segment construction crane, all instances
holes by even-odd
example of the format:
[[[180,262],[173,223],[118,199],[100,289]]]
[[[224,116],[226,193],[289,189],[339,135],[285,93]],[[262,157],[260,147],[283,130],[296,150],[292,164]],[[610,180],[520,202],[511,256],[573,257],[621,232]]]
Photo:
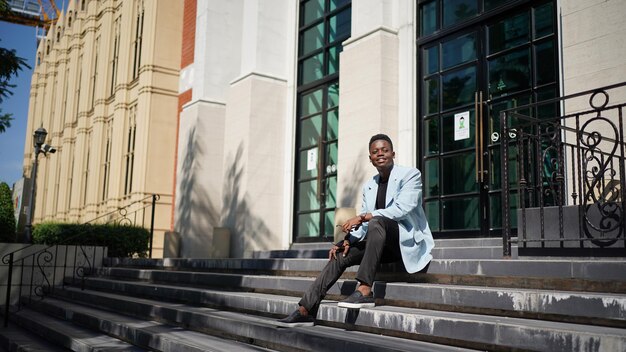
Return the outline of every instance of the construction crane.
[[[60,10],[56,5],[54,0],[8,0],[7,3],[9,10],[8,12],[0,14],[0,20],[18,24],[49,29],[52,24],[54,24],[60,15]]]

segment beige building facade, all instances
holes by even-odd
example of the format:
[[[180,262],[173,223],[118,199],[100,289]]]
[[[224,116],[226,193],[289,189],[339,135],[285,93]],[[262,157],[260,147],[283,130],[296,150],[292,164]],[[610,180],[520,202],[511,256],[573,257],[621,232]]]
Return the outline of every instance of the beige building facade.
[[[288,248],[292,242],[326,241],[338,235],[334,226],[359,210],[361,186],[376,171],[368,164],[366,144],[370,136],[381,131],[395,140],[396,162],[423,170],[424,204],[435,237],[494,236],[503,227],[497,133],[500,110],[626,81],[624,30],[618,15],[626,12],[624,1],[550,0],[430,0],[408,1],[374,0],[322,0],[280,1],[243,0],[237,1],[193,1],[194,54],[182,67],[179,94],[185,97],[180,118],[173,230],[181,235],[181,257],[213,256],[217,241],[213,233],[230,232],[230,257],[250,256],[254,250]],[[477,182],[476,103],[485,106],[480,125],[484,135],[484,180]],[[453,123],[455,115],[471,118],[468,140],[455,141]],[[571,112],[576,106],[558,106],[560,113]],[[625,101],[619,94],[611,99]]]
[[[30,177],[33,158],[32,134],[39,126],[48,130],[47,143],[57,149],[56,154],[40,155],[35,209],[33,224],[44,221],[85,222],[100,217],[102,222],[120,214],[102,216],[134,202],[127,216],[133,222],[149,226],[150,209],[132,213],[151,203],[150,194],[160,194],[156,208],[154,256],[162,256],[163,234],[170,226],[176,142],[177,91],[180,63],[182,9],[177,2],[159,0],[105,1],[80,0],[70,1],[65,12],[40,41],[32,81],[24,162],[24,176]]]

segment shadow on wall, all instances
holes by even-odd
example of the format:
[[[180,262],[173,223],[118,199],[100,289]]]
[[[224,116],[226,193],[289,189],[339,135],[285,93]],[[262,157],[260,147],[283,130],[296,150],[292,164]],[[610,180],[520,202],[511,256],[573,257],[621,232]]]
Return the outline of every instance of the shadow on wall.
[[[218,221],[217,211],[207,192],[206,188],[203,184],[205,180],[197,180],[202,171],[199,164],[205,153],[196,136],[196,126],[188,132],[186,148],[182,166],[179,173],[180,185],[177,195],[176,208],[175,228],[182,238],[180,252],[181,257],[197,256],[210,251],[206,247],[210,245],[207,235],[211,234],[214,227],[219,226]]]
[[[243,156],[243,143],[240,143],[234,156],[229,155],[226,164],[224,181],[223,212],[223,226],[229,228],[231,232],[231,240],[230,257],[239,258],[246,256],[250,256],[254,250],[271,248],[272,239],[272,235],[270,230],[262,219],[254,214],[249,205],[246,193],[242,194],[241,190],[244,167],[241,161]],[[267,204],[268,207],[276,207],[276,204]]]
[[[346,208],[353,208],[357,206],[357,199],[359,202],[362,195],[362,187],[366,177],[366,173],[364,170],[364,166],[365,162],[359,162],[362,160],[368,160],[362,151],[356,160],[357,160],[354,164],[351,172],[352,178],[351,182],[347,182],[342,188],[341,198],[339,203],[339,207]],[[360,206],[356,211],[360,211]]]

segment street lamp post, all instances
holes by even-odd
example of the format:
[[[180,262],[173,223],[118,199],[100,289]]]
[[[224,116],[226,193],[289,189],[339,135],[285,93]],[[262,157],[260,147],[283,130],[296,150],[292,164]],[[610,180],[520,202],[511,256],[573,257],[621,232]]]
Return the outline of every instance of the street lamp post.
[[[25,234],[25,243],[32,243],[32,219],[34,212],[35,201],[36,187],[37,183],[36,182],[38,162],[38,156],[42,151],[42,145],[44,145],[46,139],[47,133],[46,129],[40,127],[35,131],[33,135],[34,139],[34,159],[33,166],[31,172],[31,187],[30,194],[28,211],[26,215]]]

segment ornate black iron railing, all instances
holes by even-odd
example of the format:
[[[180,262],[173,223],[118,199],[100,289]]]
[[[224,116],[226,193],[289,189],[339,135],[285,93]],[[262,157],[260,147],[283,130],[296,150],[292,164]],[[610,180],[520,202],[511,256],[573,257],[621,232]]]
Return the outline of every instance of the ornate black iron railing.
[[[503,111],[500,116],[502,141],[501,148],[502,177],[503,183],[502,201],[505,210],[503,216],[503,256],[511,256],[511,243],[518,243],[519,254],[543,255],[626,255],[624,210],[626,203],[625,191],[626,173],[624,161],[625,154],[623,117],[626,104],[626,82]],[[549,116],[537,116],[541,106],[554,105],[549,111],[564,112]],[[611,97],[622,102],[612,104]],[[518,239],[511,239],[516,232]]]
[[[64,244],[52,245],[27,245],[4,255],[2,259],[2,263],[6,269],[6,285],[4,316],[4,327],[8,325],[9,314],[19,310],[34,299],[43,299],[45,295],[54,292],[55,288],[64,287],[67,283],[76,284],[79,280],[82,288],[84,288],[84,279],[100,267],[106,254],[106,247],[71,245],[81,234],[65,239]],[[112,223],[124,225],[135,225],[146,227],[146,219],[150,220],[149,258],[152,256],[155,210],[156,203],[160,198],[159,194],[154,194],[132,202],[84,223],[84,224],[101,223]],[[147,212],[151,208],[148,219]]]

